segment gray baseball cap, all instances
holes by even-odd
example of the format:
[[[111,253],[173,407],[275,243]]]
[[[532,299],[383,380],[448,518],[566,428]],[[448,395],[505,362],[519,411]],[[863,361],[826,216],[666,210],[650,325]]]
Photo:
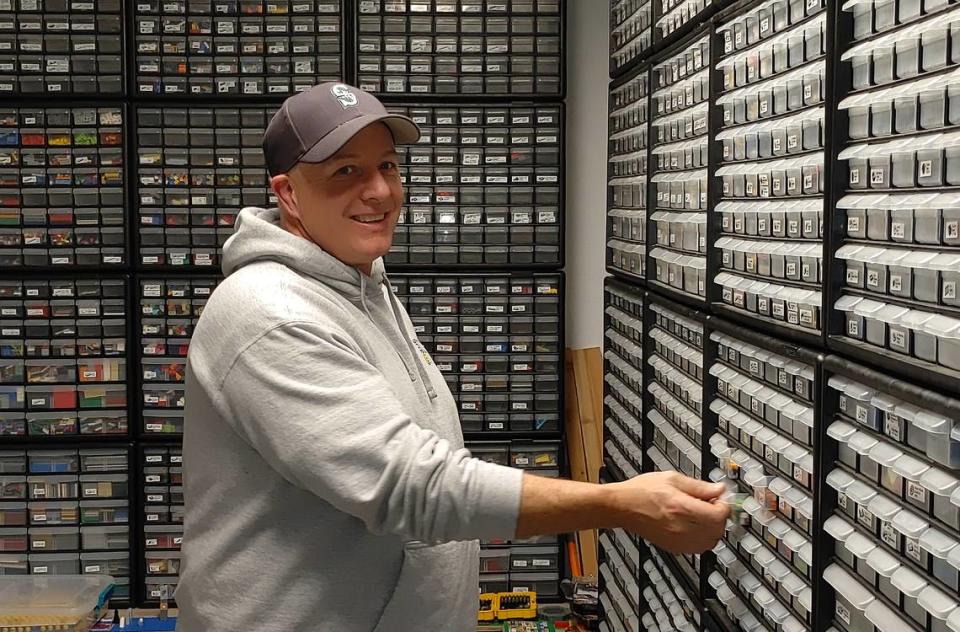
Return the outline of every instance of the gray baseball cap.
[[[379,100],[367,92],[340,82],[326,82],[286,99],[268,125],[263,138],[263,148],[267,167],[270,175],[285,173],[299,163],[317,163],[329,159],[356,134],[371,123],[382,122],[391,130],[395,144],[414,144],[420,137],[420,128],[406,116],[389,113]]]

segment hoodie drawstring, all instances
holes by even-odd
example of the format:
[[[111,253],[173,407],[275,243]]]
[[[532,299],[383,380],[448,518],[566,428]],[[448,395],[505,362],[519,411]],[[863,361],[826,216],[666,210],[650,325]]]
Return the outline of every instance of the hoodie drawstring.
[[[415,382],[418,374],[423,383],[431,400],[436,399],[437,395],[419,357],[419,353],[410,340],[399,311],[398,300],[392,290],[392,285],[384,273],[381,278],[387,289],[389,303],[400,335],[403,339],[412,357],[417,370],[416,375],[399,349],[394,349],[407,371],[410,380]],[[366,297],[368,283],[366,275],[360,273],[360,297],[361,307],[371,322],[376,322],[368,308]]]
[[[400,313],[399,302],[393,291],[391,283],[384,272],[381,276],[382,281],[386,286],[388,298],[396,323],[409,350],[414,359],[419,375],[427,391],[429,398],[432,400],[437,398],[436,390],[432,387],[432,382],[426,372],[421,358],[418,351],[410,340],[405,327]]]

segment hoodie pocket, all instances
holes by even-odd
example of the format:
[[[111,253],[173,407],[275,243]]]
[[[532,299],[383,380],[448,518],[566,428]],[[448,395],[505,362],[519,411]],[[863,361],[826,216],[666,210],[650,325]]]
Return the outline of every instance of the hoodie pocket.
[[[404,545],[404,560],[396,586],[373,631],[380,632],[399,630],[428,629],[435,632],[460,632],[474,629],[476,618],[479,571],[479,546],[476,540],[430,545],[420,542],[409,542]]]

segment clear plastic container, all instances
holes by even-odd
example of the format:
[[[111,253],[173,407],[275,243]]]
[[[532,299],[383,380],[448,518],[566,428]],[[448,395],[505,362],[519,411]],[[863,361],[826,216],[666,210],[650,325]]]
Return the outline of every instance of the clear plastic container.
[[[13,626],[66,626],[77,630],[86,629],[99,619],[105,610],[113,582],[112,577],[101,575],[0,577],[0,627]]]

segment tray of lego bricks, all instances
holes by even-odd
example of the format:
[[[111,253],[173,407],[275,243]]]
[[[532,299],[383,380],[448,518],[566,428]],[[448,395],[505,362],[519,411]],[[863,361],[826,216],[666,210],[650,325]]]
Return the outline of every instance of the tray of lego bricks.
[[[364,0],[358,3],[356,34],[358,85],[365,90],[386,95],[412,94],[563,97],[563,0]]]
[[[141,418],[138,422],[141,437],[165,437],[182,434],[186,360],[191,335],[204,307],[220,279],[211,277],[167,278],[139,278],[138,350],[139,354],[138,378]]]
[[[120,97],[124,91],[123,70],[124,24],[123,3],[119,0],[1,0],[0,5],[0,94],[24,96],[84,96],[99,95]]]
[[[340,79],[344,73],[343,7],[340,0],[139,0],[133,3],[135,94],[142,97],[181,98],[185,95],[241,98],[245,97],[284,96],[305,90],[321,82]]]
[[[275,206],[262,149],[262,135],[276,107],[229,107],[161,106],[138,108],[136,114],[137,137],[136,208],[139,250],[136,260],[141,267],[158,268],[166,267],[218,269],[222,245],[232,233],[237,213],[245,206]]]
[[[25,106],[0,108],[0,266],[8,269],[62,266],[85,266],[118,267],[126,263],[124,147],[125,107],[117,105],[64,107]]]
[[[390,110],[411,117],[421,127],[422,135],[418,144],[398,148],[407,204],[402,211],[392,248],[386,259],[389,266],[418,265],[558,266],[561,262],[563,190],[561,174],[563,167],[563,105],[529,105],[517,107],[431,106],[388,106]]]
[[[79,278],[67,280],[11,279],[0,280],[0,437],[32,442],[47,442],[71,438],[91,439],[128,435],[127,334],[127,280]]]

